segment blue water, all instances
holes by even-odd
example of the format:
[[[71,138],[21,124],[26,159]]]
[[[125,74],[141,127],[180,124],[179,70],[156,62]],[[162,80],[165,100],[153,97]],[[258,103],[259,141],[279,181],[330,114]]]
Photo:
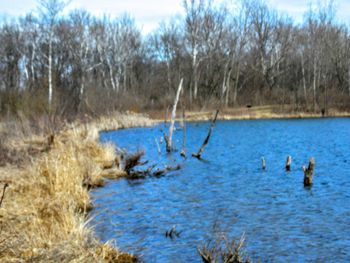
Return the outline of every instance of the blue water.
[[[123,250],[136,254],[145,262],[201,262],[196,249],[223,232],[228,237],[238,237],[244,232],[246,237],[245,250],[253,261],[272,262],[350,262],[350,118],[333,119],[280,120],[218,121],[215,127],[209,143],[203,154],[204,162],[190,157],[185,161],[179,155],[179,151],[169,155],[165,153],[165,144],[160,144],[162,154],[158,153],[155,139],[160,140],[162,125],[150,128],[138,128],[101,133],[102,142],[113,141],[118,147],[134,151],[142,149],[146,152],[144,159],[161,166],[182,163],[182,169],[168,174],[163,177],[132,181],[125,179],[109,182],[106,186],[92,192],[95,208],[92,213],[96,234],[104,241],[115,239],[117,246]],[[198,150],[207,133],[209,123],[188,123],[186,137],[189,154]],[[314,183],[311,188],[304,188],[302,165],[306,165],[312,155],[316,161]],[[172,239],[166,238],[164,234],[174,225],[181,232],[180,237]],[[286,172],[284,167],[287,155],[291,155],[293,159],[291,172]],[[174,143],[181,149],[182,139],[182,131],[176,131]],[[261,156],[266,159],[267,171],[261,169]]]

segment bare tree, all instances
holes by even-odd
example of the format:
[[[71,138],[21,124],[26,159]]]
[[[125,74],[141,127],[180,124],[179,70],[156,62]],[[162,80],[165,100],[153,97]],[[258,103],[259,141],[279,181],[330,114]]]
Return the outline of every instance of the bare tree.
[[[191,76],[190,99],[191,103],[194,98],[196,101],[198,90],[198,83],[199,79],[198,72],[199,63],[201,62],[200,51],[201,47],[200,30],[202,28],[203,18],[205,11],[205,0],[184,0],[183,4],[186,12],[185,25],[186,36],[188,51],[191,57],[192,63],[191,62],[192,72]],[[208,1],[208,4],[211,5],[211,1]]]
[[[151,43],[156,59],[161,61],[165,63],[166,67],[166,72],[168,88],[168,92],[172,92],[174,88],[173,86],[173,82],[178,80],[181,76],[177,76],[176,80],[173,80],[173,76],[172,72],[179,65],[176,61],[181,54],[183,48],[183,44],[181,40],[180,28],[176,21],[172,19],[172,21],[168,23],[162,22],[159,27],[157,31],[151,36]]]
[[[183,76],[183,101],[188,107],[195,106],[205,107],[220,104],[228,107],[245,104],[271,104],[288,105],[298,110],[313,110],[326,114],[330,107],[343,110],[349,109],[350,85],[350,28],[337,20],[334,2],[330,0],[321,5],[311,6],[303,22],[299,24],[274,10],[265,0],[243,0],[227,5],[219,5],[212,0],[183,0],[185,15],[163,23],[151,35],[142,35],[133,18],[127,15],[113,18],[107,16],[97,18],[85,11],[77,10],[66,16],[62,13],[68,2],[64,0],[39,0],[38,12],[10,21],[3,21],[0,26],[0,112],[45,112],[48,108],[50,112],[73,116],[76,112],[96,114],[118,109],[146,110],[163,108],[172,101],[172,97],[176,92],[176,84]],[[164,96],[165,90],[170,96]]]
[[[48,45],[48,50],[45,56],[47,60],[46,64],[48,72],[48,99],[49,111],[51,111],[52,107],[53,85],[52,81],[53,67],[53,42],[55,41],[54,36],[54,31],[58,21],[60,13],[64,10],[68,3],[68,2],[60,0],[38,0],[39,6],[38,8],[41,21],[41,28],[45,33],[45,40]]]

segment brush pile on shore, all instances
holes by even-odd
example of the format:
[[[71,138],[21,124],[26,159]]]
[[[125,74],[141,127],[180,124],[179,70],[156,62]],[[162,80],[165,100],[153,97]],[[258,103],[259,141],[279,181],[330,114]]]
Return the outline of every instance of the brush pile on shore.
[[[36,155],[17,165],[8,162],[0,168],[0,190],[7,184],[6,190],[0,209],[0,262],[40,261],[45,262],[133,262],[137,260],[134,256],[121,252],[110,242],[102,244],[93,236],[93,230],[87,226],[87,212],[93,207],[87,190],[104,184],[104,168],[115,166],[118,159],[113,145],[101,145],[98,141],[98,132],[101,126],[108,130],[123,127],[143,126],[151,124],[146,118],[133,116],[132,122],[126,117],[127,123],[120,120],[109,124],[106,117],[99,127],[96,123],[76,126],[72,125],[58,133],[35,143]],[[22,151],[34,150],[32,144]],[[24,146],[26,138],[14,138],[22,141]],[[120,175],[125,174],[121,171]]]

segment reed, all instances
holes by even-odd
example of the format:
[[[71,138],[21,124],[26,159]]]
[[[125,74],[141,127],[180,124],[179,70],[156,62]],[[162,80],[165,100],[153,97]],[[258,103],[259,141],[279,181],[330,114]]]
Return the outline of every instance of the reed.
[[[107,117],[103,118],[101,123],[94,121],[87,124],[69,125],[60,132],[55,134],[53,142],[49,148],[45,147],[46,138],[38,136],[35,143],[32,140],[32,136],[12,137],[9,141],[19,141],[15,144],[23,150],[27,144],[27,150],[34,145],[40,145],[43,150],[33,157],[29,157],[20,165],[10,164],[0,167],[0,189],[5,184],[9,185],[0,208],[0,262],[8,262],[36,261],[43,262],[136,262],[136,257],[119,251],[112,242],[100,243],[98,239],[94,237],[93,229],[87,225],[88,219],[88,212],[92,207],[88,189],[104,185],[103,171],[108,163],[116,169],[117,157],[114,146],[110,144],[103,145],[98,142],[98,131],[102,128],[114,128],[149,125],[145,118],[140,118],[140,123],[134,115],[130,120],[125,116],[109,121]],[[2,123],[1,130],[5,129]]]

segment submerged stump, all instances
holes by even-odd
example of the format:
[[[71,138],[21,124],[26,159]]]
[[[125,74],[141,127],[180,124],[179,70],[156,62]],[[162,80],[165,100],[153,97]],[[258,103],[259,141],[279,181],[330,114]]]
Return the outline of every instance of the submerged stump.
[[[286,167],[285,165],[286,171],[290,171],[291,169],[292,158],[289,154],[286,161]]]
[[[309,164],[307,169],[304,165],[303,167],[304,175],[304,186],[311,186],[313,182],[313,175],[315,163],[315,160],[312,156],[309,161]]]
[[[261,158],[262,164],[262,169],[265,170],[266,168],[266,162],[264,157]]]

